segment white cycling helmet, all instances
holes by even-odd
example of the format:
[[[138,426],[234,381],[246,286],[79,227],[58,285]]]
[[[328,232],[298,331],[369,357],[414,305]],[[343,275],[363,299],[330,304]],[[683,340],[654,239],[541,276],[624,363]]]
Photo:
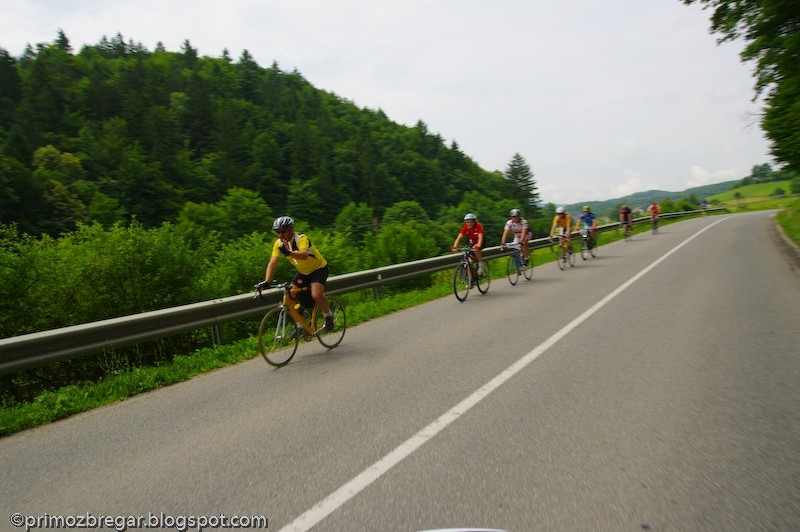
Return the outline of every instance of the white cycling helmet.
[[[521,213],[519,209],[512,209],[509,214],[510,214],[510,216],[515,218],[520,217],[521,217]]]
[[[556,210],[556,214],[563,214],[565,211],[564,207],[558,207]]]
[[[292,218],[287,216],[281,216],[274,220],[272,227],[273,230],[286,230],[294,227],[294,222]]]
[[[469,213],[464,216],[464,221],[473,220],[477,220],[477,219],[476,215],[472,213]]]

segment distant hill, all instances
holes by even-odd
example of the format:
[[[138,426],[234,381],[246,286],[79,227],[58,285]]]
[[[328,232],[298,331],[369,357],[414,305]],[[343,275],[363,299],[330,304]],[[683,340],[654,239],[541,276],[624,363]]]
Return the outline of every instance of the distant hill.
[[[638,208],[645,209],[651,201],[661,202],[666,198],[673,200],[677,200],[692,196],[699,200],[710,196],[728,191],[738,182],[734,180],[703,186],[690,188],[683,191],[675,192],[659,190],[651,190],[632,194],[627,196],[601,201],[587,201],[563,206],[569,213],[578,213],[584,205],[588,205],[594,213],[603,214],[614,211],[621,205],[626,203],[633,209]]]

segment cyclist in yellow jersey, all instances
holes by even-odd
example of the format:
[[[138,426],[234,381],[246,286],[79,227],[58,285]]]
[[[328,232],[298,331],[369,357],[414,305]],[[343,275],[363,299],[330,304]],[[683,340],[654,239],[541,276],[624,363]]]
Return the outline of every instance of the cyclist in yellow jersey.
[[[323,312],[325,316],[325,327],[333,330],[333,319],[325,293],[326,282],[329,273],[327,262],[319,251],[313,245],[307,235],[295,232],[293,219],[287,216],[281,216],[275,220],[272,226],[279,238],[273,243],[271,256],[266,268],[264,284],[268,285],[273,279],[281,255],[285,256],[290,263],[298,270],[291,283],[300,288],[310,286],[311,297]]]
[[[549,238],[552,242],[554,234],[557,229],[563,230],[568,242],[568,249],[571,249],[571,235],[572,219],[570,215],[566,213],[564,207],[558,207],[556,210],[556,214],[553,220],[549,236]]]

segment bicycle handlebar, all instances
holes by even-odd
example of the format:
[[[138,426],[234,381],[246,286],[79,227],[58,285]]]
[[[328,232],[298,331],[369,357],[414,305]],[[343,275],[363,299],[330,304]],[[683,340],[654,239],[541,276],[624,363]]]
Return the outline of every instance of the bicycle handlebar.
[[[252,299],[256,299],[263,294],[261,294],[263,290],[274,289],[278,288],[285,289],[290,285],[290,282],[281,282],[273,280],[269,282],[264,281],[254,284],[255,293]]]

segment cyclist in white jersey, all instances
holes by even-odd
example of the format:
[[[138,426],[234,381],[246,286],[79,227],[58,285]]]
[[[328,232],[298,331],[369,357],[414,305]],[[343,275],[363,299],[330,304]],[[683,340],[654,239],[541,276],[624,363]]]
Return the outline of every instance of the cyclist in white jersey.
[[[514,235],[513,244],[522,244],[522,255],[524,259],[524,265],[528,266],[528,242],[531,236],[528,226],[527,220],[523,218],[519,209],[512,209],[509,214],[511,218],[506,222],[501,239],[501,249],[505,244],[510,232]]]

